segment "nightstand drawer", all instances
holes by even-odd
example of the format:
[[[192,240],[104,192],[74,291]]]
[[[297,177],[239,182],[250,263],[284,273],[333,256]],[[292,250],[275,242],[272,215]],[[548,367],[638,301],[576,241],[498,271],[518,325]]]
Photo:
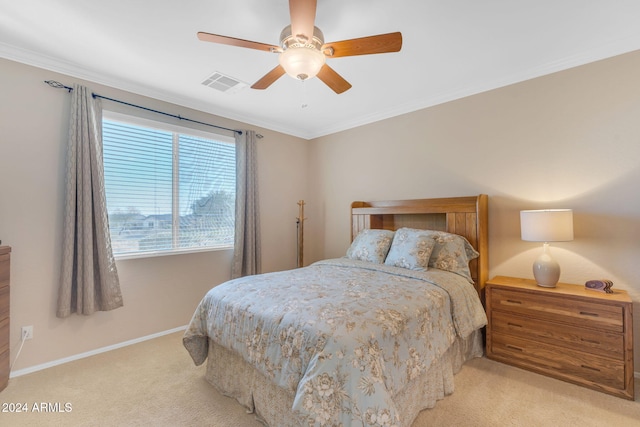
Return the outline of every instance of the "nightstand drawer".
[[[6,319],[0,320],[0,353],[2,353],[9,350],[9,332],[10,334],[9,327],[10,323],[9,318],[4,318]]]
[[[7,286],[9,285],[10,273],[9,265],[10,259],[9,253],[0,255],[0,286],[6,285]]]
[[[0,320],[9,317],[10,313],[10,290],[9,286],[0,286]]]
[[[8,349],[5,351],[0,353],[0,391],[7,387],[10,372],[10,363],[9,361],[10,353]]]
[[[493,289],[490,295],[492,310],[502,310],[552,321],[557,321],[569,324],[573,324],[585,328],[595,328],[618,332],[624,332],[624,322],[623,309],[620,305],[604,304],[563,296],[545,295],[541,293],[531,293],[515,291],[504,289]]]
[[[514,365],[573,381],[579,378],[581,383],[587,382],[594,387],[604,386],[620,390],[625,390],[625,364],[621,361],[617,361],[567,349],[559,349],[553,346],[534,341],[525,340],[497,333],[492,336],[492,352],[496,358],[505,360]]]
[[[523,317],[509,313],[497,311],[491,311],[491,326],[493,332],[506,334],[528,339],[534,339],[552,345],[595,354],[606,357],[611,357],[622,361],[624,357],[624,340],[622,334],[606,332],[582,328],[574,326]]]

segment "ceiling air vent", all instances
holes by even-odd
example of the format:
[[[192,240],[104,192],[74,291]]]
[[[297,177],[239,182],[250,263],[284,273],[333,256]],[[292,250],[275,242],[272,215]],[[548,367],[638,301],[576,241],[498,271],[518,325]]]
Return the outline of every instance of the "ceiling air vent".
[[[235,93],[249,85],[232,77],[223,74],[219,72],[215,72],[205,79],[202,84],[222,92],[231,93]]]

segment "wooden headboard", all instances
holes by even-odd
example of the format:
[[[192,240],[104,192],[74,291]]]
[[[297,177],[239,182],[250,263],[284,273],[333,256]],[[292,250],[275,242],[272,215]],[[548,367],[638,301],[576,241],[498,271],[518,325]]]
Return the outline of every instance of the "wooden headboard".
[[[362,229],[377,229],[396,230],[403,227],[444,231],[464,236],[480,254],[478,258],[471,261],[469,266],[476,289],[482,301],[484,302],[484,287],[488,277],[488,195],[482,194],[477,196],[427,199],[364,202],[360,201],[353,202],[351,206],[352,221],[351,234],[352,241]]]

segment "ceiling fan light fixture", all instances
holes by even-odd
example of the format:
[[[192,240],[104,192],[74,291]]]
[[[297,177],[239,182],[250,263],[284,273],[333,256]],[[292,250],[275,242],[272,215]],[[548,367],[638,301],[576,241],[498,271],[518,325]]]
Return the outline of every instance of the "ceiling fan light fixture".
[[[326,57],[342,57],[375,54],[400,51],[402,44],[402,34],[398,32],[344,40],[325,44],[323,32],[314,25],[316,16],[317,0],[289,0],[289,8],[291,23],[283,29],[280,35],[280,45],[278,46],[198,31],[198,38],[204,41],[270,52],[279,54],[279,65],[274,68],[253,84],[251,88],[261,90],[267,88],[285,74],[302,81],[316,76],[332,90],[337,94],[341,94],[353,86],[341,76],[326,63]]]
[[[298,47],[290,47],[280,54],[279,59],[280,64],[288,75],[299,80],[306,80],[316,76],[325,63],[326,58],[324,54],[313,47],[307,45]]]

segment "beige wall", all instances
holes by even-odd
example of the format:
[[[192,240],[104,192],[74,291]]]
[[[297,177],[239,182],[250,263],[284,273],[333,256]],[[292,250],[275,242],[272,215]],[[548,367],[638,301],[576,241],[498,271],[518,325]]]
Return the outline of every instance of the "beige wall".
[[[640,195],[640,51],[386,120],[311,141],[311,169],[314,182],[308,210],[310,236],[306,239],[314,248],[313,259],[342,256],[349,245],[349,208],[351,201],[462,196],[484,193],[489,195],[490,217],[490,274],[532,277],[531,266],[542,244],[520,241],[519,210],[541,208],[574,208],[575,241],[551,245],[553,253],[562,267],[561,281],[579,283],[591,278],[610,278],[617,288],[627,290],[633,296],[635,313],[640,313]],[[634,324],[636,348],[635,357],[636,371],[640,371],[640,315],[636,315]]]
[[[561,280],[580,284],[590,278],[609,278],[632,295],[637,313],[640,299],[640,244],[640,197],[636,196],[640,177],[640,85],[636,76],[640,66],[640,51],[309,141],[257,128],[265,137],[259,147],[264,259],[264,271],[283,270],[295,266],[295,221],[298,199],[306,199],[305,258],[308,263],[322,258],[342,256],[349,244],[349,208],[351,201],[456,196],[483,193],[490,195],[490,273],[530,277],[531,265],[542,245],[519,240],[519,209],[561,207],[574,208],[575,241],[555,244],[551,247],[563,270]],[[69,101],[66,92],[49,88],[41,81],[52,78],[71,85],[73,78],[0,59],[0,239],[13,247],[11,311],[12,359],[15,355],[21,325],[34,325],[34,340],[26,343],[15,369],[25,368],[187,324],[197,302],[210,287],[228,278],[230,253],[226,251],[118,262],[126,307],[88,317],[75,316],[62,320],[55,317],[63,186],[64,144]],[[95,92],[217,124],[242,128],[246,125],[90,83]],[[635,341],[640,344],[640,315],[635,318]],[[636,371],[640,370],[640,351],[636,351]]]
[[[55,317],[60,258],[66,134],[70,98],[66,91],[51,88],[42,82],[50,78],[71,86],[77,79],[6,60],[0,59],[0,237],[2,244],[12,246],[11,309],[11,360],[15,357],[19,344],[21,326],[34,325],[34,339],[26,342],[13,370],[24,369],[186,325],[199,301],[207,290],[229,278],[231,251],[222,251],[119,261],[118,265],[125,306],[119,309],[86,317],[74,315],[63,320]],[[308,198],[306,168],[308,145],[301,139],[262,129],[254,129],[265,136],[259,142],[258,156],[261,192],[263,271],[272,271],[296,267],[295,220],[298,213],[297,200]],[[85,83],[99,94],[226,127],[245,129],[247,125],[91,83]],[[157,119],[154,115],[131,109],[131,113]],[[105,101],[103,107],[123,110],[118,105]]]

